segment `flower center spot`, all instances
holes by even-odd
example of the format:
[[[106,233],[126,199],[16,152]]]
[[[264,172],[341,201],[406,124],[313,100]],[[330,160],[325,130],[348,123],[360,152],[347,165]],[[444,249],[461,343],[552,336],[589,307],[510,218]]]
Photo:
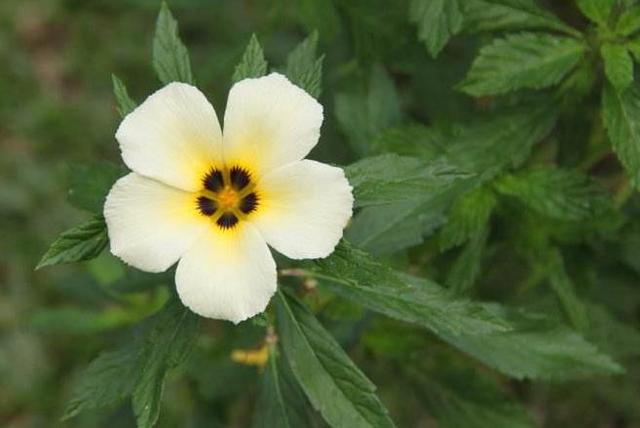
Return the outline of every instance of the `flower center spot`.
[[[249,171],[238,166],[227,169],[211,168],[202,179],[203,187],[196,199],[196,207],[201,215],[210,217],[220,229],[231,229],[243,219],[258,208],[259,202],[259,197],[255,190],[255,186]]]

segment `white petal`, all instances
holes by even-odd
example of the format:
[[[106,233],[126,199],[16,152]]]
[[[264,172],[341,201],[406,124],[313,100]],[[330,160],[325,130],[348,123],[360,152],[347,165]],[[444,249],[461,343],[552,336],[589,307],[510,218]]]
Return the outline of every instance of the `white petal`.
[[[259,175],[291,162],[303,159],[317,143],[323,118],[323,108],[314,98],[280,74],[273,73],[265,77],[243,80],[235,84],[230,91],[224,118],[224,155],[227,165],[239,164]]]
[[[178,260],[193,244],[197,238],[210,224],[209,220],[197,213],[195,196],[134,173],[130,173],[115,183],[106,199],[104,210],[110,242],[111,252],[127,263],[144,271],[157,272],[166,270]]]
[[[231,231],[222,231],[215,226],[211,227],[181,259],[176,272],[176,282],[178,294],[184,305],[199,315],[210,318],[223,319],[238,323],[263,311],[276,289],[276,266],[269,249],[257,230],[249,222],[241,222]]]
[[[342,169],[310,160],[303,160],[285,166],[264,176],[258,184],[259,203],[256,212],[251,214],[249,218],[258,228],[268,244],[291,259],[321,258],[332,253],[343,234],[343,230],[352,214],[353,200],[352,189]]]
[[[221,163],[221,129],[213,107],[198,89],[188,84],[175,82],[167,85],[150,96],[137,108],[124,118],[115,136],[119,142],[124,162],[135,172],[184,190],[195,191],[201,188],[202,177],[212,165]]]

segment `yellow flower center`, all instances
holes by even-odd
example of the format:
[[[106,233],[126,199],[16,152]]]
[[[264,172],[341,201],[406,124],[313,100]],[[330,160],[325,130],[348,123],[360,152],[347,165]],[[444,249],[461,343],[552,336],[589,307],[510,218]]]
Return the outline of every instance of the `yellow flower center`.
[[[196,208],[201,215],[210,217],[220,229],[233,229],[240,220],[246,217],[257,209],[259,202],[259,197],[255,189],[255,185],[252,181],[250,172],[242,167],[235,166],[228,169],[211,168],[202,179],[203,189],[196,194]]]
[[[240,201],[239,193],[230,187],[227,187],[217,194],[217,200],[221,209],[226,210],[230,209],[237,208],[238,204]]]

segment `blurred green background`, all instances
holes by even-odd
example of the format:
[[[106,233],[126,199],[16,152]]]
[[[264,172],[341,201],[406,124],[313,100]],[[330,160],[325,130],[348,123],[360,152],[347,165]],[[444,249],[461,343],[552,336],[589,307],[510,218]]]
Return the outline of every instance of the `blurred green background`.
[[[101,160],[120,161],[113,134],[119,121],[113,98],[110,74],[115,73],[126,83],[133,98],[139,101],[160,86],[150,65],[151,42],[160,2],[153,0],[1,0],[0,5],[0,426],[21,427],[134,425],[128,403],[117,409],[82,415],[70,421],[59,422],[75,375],[96,355],[118,339],[124,328],[154,311],[166,295],[166,289],[156,287],[152,293],[127,293],[124,302],[118,287],[136,282],[142,290],[172,277],[136,275],[105,254],[87,264],[56,267],[33,271],[36,264],[56,235],[88,217],[68,203],[68,187],[73,166]],[[338,164],[346,164],[369,150],[365,143],[381,129],[408,118],[427,123],[446,123],[467,119],[481,106],[451,88],[464,77],[480,38],[458,38],[436,61],[432,60],[407,21],[405,0],[337,0],[325,8],[310,0],[223,1],[197,0],[172,0],[169,4],[180,25],[180,34],[189,49],[198,86],[207,94],[221,117],[232,74],[252,33],[256,33],[273,68],[282,67],[287,54],[315,28],[320,32],[320,52],[325,54],[322,101],[326,112],[321,143],[311,156]],[[260,376],[258,369],[231,362],[231,349],[250,348],[260,342],[259,329],[249,324],[235,328],[216,322],[207,322],[197,351],[187,367],[169,379],[159,426],[248,426]],[[620,379],[553,385],[500,380],[521,401],[543,426],[640,427],[639,377],[636,368],[621,385]],[[360,347],[350,346],[354,359],[374,381],[399,426],[431,427],[436,424],[423,404],[426,398],[397,380],[403,364],[395,357],[429,351],[431,358],[422,362],[426,371],[440,359],[455,365],[462,356],[448,353],[436,340],[426,343],[415,331],[390,322],[376,321]],[[378,80],[382,97],[397,97],[402,111],[382,113],[387,123],[375,123],[375,108],[388,109],[394,105],[374,105],[367,118],[353,114],[354,128],[336,118],[337,99],[365,92],[370,80]],[[348,304],[335,304],[322,318],[345,345],[350,340],[336,320],[357,320],[363,315]],[[564,2],[545,2],[574,24],[582,20]],[[637,291],[634,298],[620,313],[633,316],[638,304]],[[628,287],[624,277],[618,287]]]

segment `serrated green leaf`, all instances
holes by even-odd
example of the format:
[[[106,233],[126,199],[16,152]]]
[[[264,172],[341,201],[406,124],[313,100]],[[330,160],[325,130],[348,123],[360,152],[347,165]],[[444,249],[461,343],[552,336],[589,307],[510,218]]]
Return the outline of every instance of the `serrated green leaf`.
[[[512,326],[512,330],[501,332],[474,335],[463,332],[458,335],[445,334],[440,336],[446,341],[483,362],[488,366],[517,379],[529,378],[534,379],[563,380],[583,378],[599,374],[618,374],[624,371],[619,365],[574,331],[550,321],[539,315],[506,309],[496,305],[486,305],[487,310],[493,308],[496,316],[500,316]]]
[[[467,292],[473,285],[480,274],[484,252],[488,236],[488,227],[486,226],[476,233],[465,245],[456,259],[447,276],[446,283],[449,288],[457,294],[462,294]]]
[[[632,185],[636,187],[640,184],[640,88],[634,84],[624,92],[618,92],[610,85],[605,85],[603,96],[603,116],[606,129],[613,148],[628,174]]]
[[[74,164],[70,166],[69,173],[69,182],[68,199],[71,204],[78,208],[83,209],[98,214],[102,214],[105,199],[111,188],[117,179],[125,175],[127,171],[123,166],[110,162],[103,161],[84,164]]]
[[[550,12],[539,7],[534,0],[467,0],[463,2],[464,30],[472,33],[484,31],[529,30],[545,29],[563,32],[572,35],[579,35],[580,33],[563,22]]]
[[[172,15],[166,3],[167,2],[163,2],[157,19],[155,34],[153,41],[153,66],[160,81],[165,84],[175,81],[193,84],[195,83],[192,73],[189,55],[186,47],[180,39],[178,32],[178,24]]]
[[[252,425],[253,428],[269,428],[273,427],[292,428],[310,426],[306,413],[307,402],[300,388],[297,384],[293,374],[286,361],[281,356],[275,345],[271,345],[269,351],[269,358],[263,378],[260,395],[258,399]]]
[[[116,75],[112,74],[112,80],[114,95],[116,99],[118,113],[123,118],[132,111],[136,108],[136,103],[130,97],[128,93],[127,89],[125,85]]]
[[[562,307],[573,327],[582,332],[586,332],[589,325],[589,319],[584,305],[576,294],[574,285],[566,271],[561,253],[557,249],[549,250],[545,265],[549,280],[551,286],[562,306]]]
[[[429,236],[440,226],[444,223],[446,218],[445,213],[452,200],[465,189],[461,185],[453,186],[449,191],[437,194],[430,194],[416,201],[408,201],[379,206],[366,207],[356,214],[345,233],[345,238],[358,247],[376,255],[388,254],[420,244],[425,237]]]
[[[576,171],[557,168],[538,167],[522,173],[504,176],[495,183],[495,187],[500,193],[514,197],[532,209],[543,215],[560,220],[578,221],[596,218],[611,209],[610,203],[605,193],[588,177]]]
[[[401,202],[423,197],[428,193],[439,193],[459,180],[471,178],[472,175],[456,169],[445,162],[435,162],[429,163],[413,157],[404,157],[393,154],[387,154],[363,159],[345,168],[346,175],[354,189],[355,205],[359,207]]]
[[[618,91],[622,91],[628,88],[633,81],[633,61],[630,53],[624,46],[610,43],[604,43],[601,48],[601,54],[604,61],[605,73],[609,81]]]
[[[458,199],[452,207],[449,213],[447,222],[440,232],[439,246],[443,251],[462,244],[466,241],[482,233],[497,202],[493,193],[488,187],[479,187]]]
[[[64,232],[55,240],[39,262],[36,268],[37,269],[47,266],[89,260],[98,256],[107,245],[108,241],[107,231],[105,222],[102,217],[97,217],[82,224]]]
[[[620,16],[616,25],[616,33],[622,36],[629,36],[635,33],[640,30],[640,5],[636,5],[624,11]]]
[[[333,292],[355,302],[393,318],[423,326],[439,334],[443,332],[457,334],[463,331],[479,333],[490,331],[501,331],[509,327],[503,322],[486,311],[479,305],[456,297],[435,283],[409,276],[393,270],[377,262],[367,254],[344,242],[339,245],[331,256],[316,262],[310,273],[315,277],[326,280],[322,285]]]
[[[130,395],[134,388],[136,376],[137,348],[127,347],[116,351],[105,352],[98,356],[78,377],[78,381],[74,384],[72,399],[68,402],[63,415],[63,420],[73,418],[82,411],[112,406],[117,404]]]
[[[199,319],[195,314],[181,304],[177,299],[173,297],[160,313],[154,317],[153,326],[148,332],[138,360],[137,380],[132,392],[132,404],[138,427],[152,427],[158,419],[166,373],[183,362],[189,353],[198,333]]]
[[[342,349],[302,303],[294,297],[279,291],[276,297],[276,306],[278,333],[282,344],[281,348],[297,380],[312,404],[330,425],[336,427],[346,426],[353,427],[394,427],[387,411],[375,394],[375,387],[353,363]]]
[[[319,97],[321,93],[323,54],[319,58],[316,53],[318,40],[318,32],[314,31],[288,55],[286,65],[286,76],[295,84],[303,89],[315,98]]]
[[[573,331],[549,321],[542,316],[509,310],[498,305],[476,303],[456,298],[431,282],[394,271],[374,261],[367,255],[342,243],[332,255],[319,261],[309,274],[323,281],[322,286],[341,296],[387,316],[426,327],[446,341],[490,366],[514,378],[570,379],[605,373],[620,373],[622,368]]]
[[[612,9],[616,0],[575,0],[578,7],[585,16],[594,22],[600,25],[606,25],[612,11]]]
[[[436,57],[452,36],[456,34],[462,29],[463,17],[458,0],[412,0],[409,7],[409,20],[418,26],[418,37],[426,46],[432,56]]]
[[[497,39],[481,49],[465,79],[460,85],[461,90],[473,96],[497,95],[520,89],[542,89],[556,84],[574,68],[586,51],[586,45],[579,40],[567,37],[562,37],[541,33],[522,33],[510,35],[502,39]]]
[[[231,81],[234,83],[247,78],[256,78],[265,75],[267,72],[268,65],[261,46],[255,34],[253,34],[244,52],[240,62],[236,67]]]
[[[375,65],[371,70],[366,91],[359,91],[337,94],[335,100],[335,114],[341,128],[348,138],[348,142],[356,152],[362,155],[370,153],[372,149],[372,141],[384,130],[395,125],[400,121],[401,115],[399,99],[393,82],[383,68]]]
[[[196,338],[199,322],[199,318],[180,303],[176,296],[169,300],[161,311],[143,323],[138,335],[119,350],[101,355],[82,374],[65,413],[65,418],[73,417],[83,410],[112,405],[131,395],[138,427],[150,427],[154,425],[158,417],[164,381],[167,371],[175,367],[184,361]]]

